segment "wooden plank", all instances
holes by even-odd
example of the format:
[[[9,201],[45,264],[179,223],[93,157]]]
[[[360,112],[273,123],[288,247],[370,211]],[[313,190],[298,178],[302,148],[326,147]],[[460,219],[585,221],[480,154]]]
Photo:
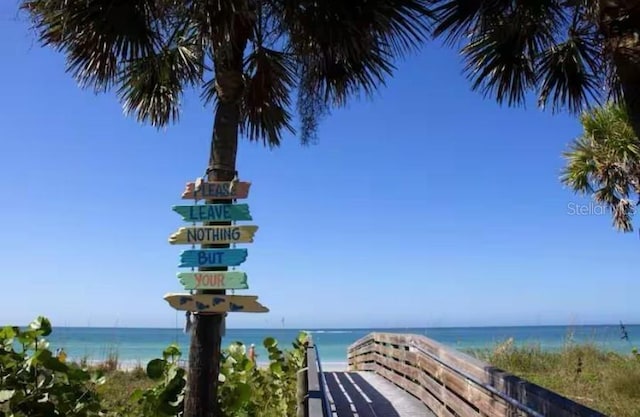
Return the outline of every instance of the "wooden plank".
[[[164,298],[172,307],[178,310],[205,313],[240,312],[249,312],[258,313],[267,312],[270,310],[257,301],[258,296],[223,295],[197,294],[193,295],[189,294],[172,293],[164,295]]]
[[[235,221],[252,220],[248,204],[202,204],[198,205],[189,205],[173,206],[171,209],[182,216],[183,221],[190,222],[221,221]]]
[[[232,187],[232,182],[211,181],[213,182],[201,182],[197,188],[195,182],[188,182],[182,195],[182,199],[197,199],[214,200],[243,199],[248,197],[249,190],[251,183],[249,182],[236,182]]]
[[[252,242],[258,227],[254,225],[244,226],[232,226],[206,226],[182,227],[176,232],[171,235],[169,239],[169,244],[219,244],[248,243]]]
[[[410,366],[394,360],[391,358],[379,356],[377,360],[385,369],[385,377],[401,388],[409,392],[419,398],[424,394],[423,389],[425,386],[411,380],[420,380],[419,370]],[[432,391],[436,399],[445,403],[461,417],[473,417],[481,415],[475,410],[474,406],[464,401],[460,398],[447,391],[444,387],[440,386],[437,392]],[[492,417],[502,416],[505,414],[490,414]],[[432,388],[438,385],[434,383]],[[428,402],[433,405],[433,401]]]
[[[190,290],[219,289],[248,289],[246,273],[237,271],[217,271],[215,272],[182,272],[177,274],[178,278],[185,289]]]
[[[485,415],[494,416],[506,416],[508,408],[506,401],[494,395],[481,386],[476,384],[425,355],[420,355],[415,352],[403,351],[401,360],[409,362],[418,372],[411,373],[412,378],[428,385],[431,381],[426,375],[422,378],[422,371],[428,374],[444,385],[437,392],[438,398],[462,415],[477,415],[476,408]],[[397,350],[386,346],[378,345],[377,349],[379,354],[394,355]],[[389,367],[394,367],[387,362],[382,362]],[[397,365],[392,369],[402,371]],[[406,374],[407,369],[403,367],[402,372]],[[430,388],[435,389],[435,383]],[[457,398],[461,397],[464,401]]]
[[[180,255],[180,262],[179,267],[210,267],[233,266],[237,266],[241,264],[246,260],[248,253],[247,249],[241,248],[243,249],[204,249],[184,250]]]

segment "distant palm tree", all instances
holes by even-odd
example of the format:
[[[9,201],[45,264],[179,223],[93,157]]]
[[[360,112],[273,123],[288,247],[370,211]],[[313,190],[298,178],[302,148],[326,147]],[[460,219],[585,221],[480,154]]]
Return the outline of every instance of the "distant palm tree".
[[[640,141],[629,124],[627,113],[622,105],[609,103],[604,106],[584,113],[580,118],[584,130],[582,135],[572,142],[569,151],[565,153],[567,164],[563,171],[561,181],[578,193],[592,195],[595,201],[611,209],[614,227],[625,232],[633,231],[632,217],[636,208],[640,202]]]
[[[394,60],[413,50],[429,36],[427,0],[181,0],[23,0],[22,8],[29,11],[40,41],[66,54],[68,69],[83,87],[92,87],[98,91],[115,89],[127,112],[133,112],[139,121],[163,126],[178,119],[182,93],[191,88],[201,89],[204,102],[216,102],[209,165],[209,180],[230,181],[235,175],[238,134],[272,147],[279,145],[284,131],[293,131],[291,107],[296,106],[300,121],[300,136],[304,144],[315,139],[319,120],[334,106],[343,106],[350,97],[361,94],[369,96],[394,72]],[[200,315],[194,324],[191,340],[185,417],[217,416],[217,385],[219,366],[222,315]]]
[[[446,43],[462,45],[461,51],[466,63],[465,70],[472,81],[472,88],[495,96],[498,102],[511,105],[524,104],[526,91],[537,91],[539,106],[550,104],[554,110],[564,106],[571,112],[580,112],[590,103],[609,95],[617,100],[622,95],[627,105],[631,124],[638,137],[640,134],[640,0],[432,0],[436,24],[434,35],[445,39]]]

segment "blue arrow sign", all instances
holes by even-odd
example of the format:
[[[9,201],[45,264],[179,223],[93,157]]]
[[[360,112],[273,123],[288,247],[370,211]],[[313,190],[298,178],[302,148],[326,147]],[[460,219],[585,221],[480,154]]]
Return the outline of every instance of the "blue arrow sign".
[[[180,258],[181,263],[180,263],[179,267],[212,267],[233,266],[237,266],[241,264],[246,260],[248,253],[247,249],[202,249],[198,250],[186,250],[181,253]]]

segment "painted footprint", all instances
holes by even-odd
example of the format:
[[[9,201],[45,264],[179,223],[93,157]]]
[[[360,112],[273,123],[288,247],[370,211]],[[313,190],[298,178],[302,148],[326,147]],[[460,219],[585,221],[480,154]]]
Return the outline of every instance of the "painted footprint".
[[[230,311],[240,311],[244,309],[244,307],[243,305],[239,305],[234,303],[230,303]]]

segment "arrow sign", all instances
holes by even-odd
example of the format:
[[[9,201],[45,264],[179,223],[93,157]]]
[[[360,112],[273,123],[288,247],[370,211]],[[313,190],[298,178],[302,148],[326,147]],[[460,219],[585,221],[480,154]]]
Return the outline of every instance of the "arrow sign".
[[[181,215],[184,221],[191,222],[216,221],[233,221],[252,220],[249,210],[248,204],[208,204],[204,205],[176,206],[171,207],[174,211]]]
[[[185,250],[180,255],[180,262],[179,267],[212,267],[237,266],[246,261],[248,253],[247,249],[213,249]]]
[[[188,182],[182,195],[182,199],[203,199],[207,200],[224,199],[243,199],[248,197],[248,194],[251,183],[247,182],[235,182],[232,187],[232,182],[214,182],[201,182],[197,187],[195,182]]]
[[[169,293],[163,297],[172,307],[178,310],[205,313],[242,312],[267,312],[270,310],[257,301],[257,296],[222,295],[208,294],[195,294],[197,295]]]
[[[182,227],[176,232],[171,235],[169,239],[169,243],[174,244],[215,244],[248,243],[253,242],[253,237],[259,226],[208,226]]]
[[[177,274],[180,281],[186,290],[222,289],[248,289],[247,276],[245,272],[232,271],[216,272],[182,272]]]

